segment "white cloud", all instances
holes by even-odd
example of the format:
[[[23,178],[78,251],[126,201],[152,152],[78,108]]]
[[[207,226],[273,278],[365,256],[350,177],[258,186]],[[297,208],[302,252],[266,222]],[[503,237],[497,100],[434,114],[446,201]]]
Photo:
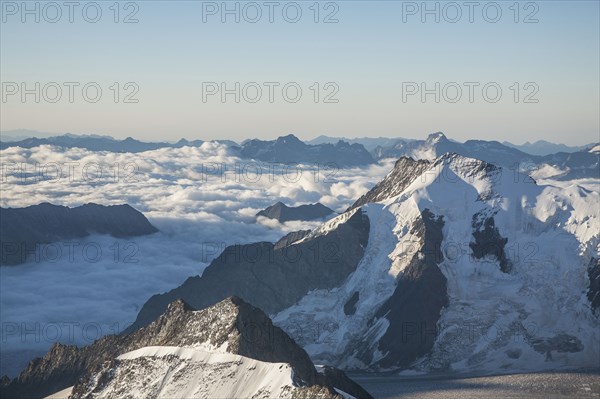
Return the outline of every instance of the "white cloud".
[[[340,170],[331,179],[330,171],[316,170],[313,165],[293,168],[251,162],[238,158],[223,145],[205,142],[201,147],[167,148],[135,154],[95,152],[74,148],[64,150],[50,146],[25,149],[15,147],[0,151],[2,166],[0,206],[5,207],[21,207],[46,202],[69,206],[93,202],[105,205],[128,203],[144,213],[161,232],[154,235],[121,241],[108,236],[93,236],[81,241],[81,246],[91,242],[101,245],[102,255],[98,262],[88,262],[80,255],[71,263],[66,252],[58,262],[41,261],[15,267],[0,267],[1,317],[3,325],[2,348],[2,372],[15,372],[32,354],[32,349],[42,353],[52,344],[56,323],[79,323],[70,338],[66,327],[62,327],[60,341],[87,345],[85,326],[90,337],[97,338],[97,325],[103,334],[112,333],[134,320],[141,306],[151,295],[169,290],[181,284],[187,277],[200,274],[211,258],[227,245],[265,240],[275,241],[288,232],[316,227],[320,222],[288,222],[283,224],[263,218],[256,224],[255,213],[280,200],[292,206],[319,201],[337,211],[342,211],[390,170],[391,164]],[[39,323],[40,333],[25,335],[12,333],[12,327],[34,326]],[[124,263],[123,258],[134,250],[136,263]],[[119,261],[114,261],[115,248],[119,250]],[[103,174],[96,178],[99,168]],[[132,241],[135,247],[126,247]]]

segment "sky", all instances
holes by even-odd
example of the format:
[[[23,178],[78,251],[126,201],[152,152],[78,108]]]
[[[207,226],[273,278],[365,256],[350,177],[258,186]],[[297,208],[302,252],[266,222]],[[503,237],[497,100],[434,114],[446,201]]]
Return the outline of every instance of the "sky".
[[[475,138],[520,143],[542,139],[579,146],[599,140],[600,122],[599,1],[475,2],[472,9],[463,2],[342,1],[254,2],[150,1],[126,2],[77,2],[72,11],[62,3],[1,1],[0,70],[2,85],[0,130],[29,129],[55,133],[104,134],[119,138],[131,136],[144,140],[219,139],[273,138],[291,133],[306,139],[323,134],[348,137],[377,136],[423,138],[430,132],[443,131],[454,140]]]

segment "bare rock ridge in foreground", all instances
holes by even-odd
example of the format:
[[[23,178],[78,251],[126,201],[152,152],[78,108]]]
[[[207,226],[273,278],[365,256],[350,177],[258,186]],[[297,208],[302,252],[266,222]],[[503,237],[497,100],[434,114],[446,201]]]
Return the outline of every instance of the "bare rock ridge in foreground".
[[[0,208],[0,239],[2,243],[1,250],[0,265],[13,265],[27,262],[27,256],[40,245],[59,241],[85,237],[93,233],[100,234],[108,234],[117,238],[125,238],[151,234],[158,231],[145,217],[142,213],[127,204],[123,205],[104,206],[92,203],[72,208],[45,203],[21,208]]]
[[[340,398],[335,387],[357,398],[371,398],[369,394],[339,371],[328,369],[322,373],[317,372],[307,353],[300,347],[282,330],[274,325],[264,312],[236,297],[231,297],[203,310],[196,311],[180,299],[169,305],[165,313],[147,326],[127,335],[112,335],[101,338],[91,345],[80,348],[56,344],[44,357],[34,360],[20,376],[1,389],[2,397],[43,397],[73,385],[72,398],[111,397],[125,397],[134,386],[143,387],[145,394],[154,395],[162,391],[173,393],[178,386],[178,378],[193,376],[197,369],[217,364],[212,372],[217,374],[224,368],[231,372],[249,372],[254,367],[261,367],[270,372],[283,366],[272,367],[268,365],[281,363],[289,365],[288,382],[289,388],[284,389],[290,398]],[[186,385],[194,383],[199,391],[210,389],[207,381],[187,381]],[[241,386],[246,382],[233,380],[222,389],[238,389],[235,384]],[[179,369],[164,372],[165,361],[167,366],[177,364]],[[227,375],[223,374],[210,384],[216,384],[227,379]],[[193,355],[202,357],[202,361],[188,362],[194,359]],[[236,369],[244,366],[250,367],[247,371]],[[266,397],[278,397],[277,391]],[[181,390],[177,396],[185,396]]]

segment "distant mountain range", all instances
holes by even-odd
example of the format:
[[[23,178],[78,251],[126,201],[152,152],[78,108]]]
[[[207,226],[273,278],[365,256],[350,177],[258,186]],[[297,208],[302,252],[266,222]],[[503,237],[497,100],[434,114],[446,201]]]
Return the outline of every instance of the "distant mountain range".
[[[303,205],[296,207],[289,207],[281,202],[277,202],[276,204],[270,206],[256,214],[257,217],[262,216],[271,219],[275,219],[282,223],[289,221],[308,221],[322,219],[335,213],[333,210],[319,203]]]
[[[11,382],[6,380],[0,387],[3,398],[42,397],[69,387],[71,398],[119,397],[125,390],[136,397],[208,398],[259,397],[344,399],[340,392],[358,399],[373,399],[368,393],[339,370],[329,367],[317,370],[305,351],[277,326],[259,309],[234,296],[198,312],[181,300],[171,303],[159,317],[146,327],[131,334],[106,336],[83,348],[57,344],[41,359],[34,360],[20,376]]]
[[[563,152],[542,156],[528,154],[524,152],[496,141],[471,140],[461,143],[449,140],[443,133],[430,134],[426,140],[401,141],[390,147],[377,147],[372,152],[375,159],[410,157],[416,160],[433,160],[446,153],[455,153],[467,157],[478,159],[504,167],[508,170],[521,171],[532,175],[537,171],[543,169],[544,177],[550,177],[561,180],[567,180],[579,178],[600,178],[600,152],[593,148],[589,148],[571,153]]]
[[[20,141],[25,139],[34,137],[43,138],[57,136],[57,134],[53,133],[42,132],[34,130],[24,129],[14,129],[16,130],[0,131],[0,142]]]
[[[371,137],[352,138],[336,137],[322,135],[305,142],[308,144],[322,144],[329,143],[333,144],[341,140],[345,141],[352,144],[362,144],[370,153],[378,147],[384,148],[397,146],[397,144],[418,141],[418,139],[379,137],[375,138]],[[568,146],[564,144],[559,144],[553,143],[543,140],[539,140],[533,143],[527,142],[520,145],[516,145],[506,141],[502,142],[503,145],[514,148],[531,155],[540,155],[540,156],[552,154],[559,152],[569,152],[569,153],[581,151],[594,146],[594,143],[581,146]]]
[[[141,236],[154,233],[158,231],[145,217],[142,213],[127,205],[104,206],[91,203],[72,208],[45,203],[23,208],[0,208],[0,240],[2,244],[0,250],[0,265],[16,265],[27,261],[27,254],[38,253],[40,245],[77,238],[82,238],[92,234],[108,234],[118,238]]]
[[[585,147],[569,147],[541,141],[532,144],[528,143],[520,146],[495,141],[471,140],[462,143],[448,139],[442,132],[431,134],[424,140],[416,140],[381,138],[364,138],[338,141],[332,144],[333,138],[322,136],[305,143],[293,135],[282,136],[274,140],[246,140],[240,145],[232,141],[224,140],[218,141],[230,147],[232,153],[242,158],[274,163],[330,164],[337,168],[358,167],[373,164],[385,158],[393,158],[410,157],[417,160],[433,160],[446,153],[455,153],[464,156],[479,159],[514,170],[519,170],[536,177],[566,180],[581,178],[595,178],[600,176],[599,152],[597,145],[591,144]],[[0,142],[0,149],[17,146],[30,148],[46,144],[64,148],[79,147],[94,151],[131,152],[140,152],[164,148],[179,148],[185,146],[202,146],[203,140],[190,141],[182,139],[176,143],[157,142],[149,143],[130,138],[118,140],[105,136],[84,136],[64,135],[47,138],[33,138],[12,142]],[[566,150],[546,155],[537,155],[553,150]]]
[[[331,164],[341,167],[361,166],[375,163],[374,159],[362,145],[349,143],[341,141],[335,144],[328,144],[312,145],[306,144],[293,135],[288,135],[271,141],[255,140],[247,140],[240,146],[231,140],[219,140],[215,141],[229,146],[234,153],[242,157],[267,162],[284,163],[323,164]],[[78,136],[68,135],[44,138],[29,138],[17,141],[0,142],[0,150],[12,147],[32,148],[42,145],[52,145],[64,148],[84,148],[91,151],[129,152],[136,153],[164,148],[180,148],[186,146],[201,146],[204,142],[200,140],[189,141],[182,139],[175,143],[159,142],[143,142],[129,137],[123,140],[118,140],[105,136]]]
[[[507,146],[515,148],[529,154],[542,156],[556,153],[561,152],[572,153],[586,150],[594,146],[594,142],[583,146],[568,146],[564,144],[559,144],[553,143],[543,140],[539,140],[532,143],[528,142],[520,145],[516,145],[509,142],[504,141],[503,144]]]
[[[343,137],[335,137],[322,135],[305,142],[308,144],[314,145],[323,144],[334,144],[340,141],[344,141],[353,144],[359,144],[361,145],[370,152],[378,147],[389,147],[394,145],[401,141],[407,142],[412,140],[401,138],[375,137],[347,138]]]
[[[41,138],[28,138],[18,141],[0,142],[0,149],[5,149],[11,147],[33,148],[42,145],[52,145],[64,148],[83,148],[92,151],[128,152],[135,153],[159,149],[160,148],[178,148],[186,146],[201,146],[204,142],[200,140],[189,141],[181,138],[177,143],[157,142],[143,142],[129,137],[123,140],[117,140],[111,137],[105,136],[87,136],[64,135],[55,137]]]
[[[360,144],[350,144],[344,141],[339,141],[335,144],[324,144],[310,145],[303,142],[294,135],[288,135],[270,141],[256,140],[257,139],[247,141],[242,144],[240,153],[242,157],[259,160],[267,162],[284,163],[294,163],[325,164],[331,163],[341,167],[363,166],[375,163],[375,161],[369,152]]]

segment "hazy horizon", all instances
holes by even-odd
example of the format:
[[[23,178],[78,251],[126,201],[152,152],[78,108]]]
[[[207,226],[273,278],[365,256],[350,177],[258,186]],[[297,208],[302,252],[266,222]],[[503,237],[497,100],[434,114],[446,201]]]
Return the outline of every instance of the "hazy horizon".
[[[135,135],[115,135],[108,133],[82,132],[43,132],[31,129],[16,129],[12,130],[0,131],[0,142],[3,136],[8,136],[12,138],[21,137],[33,137],[42,138],[60,136],[69,134],[80,136],[101,136],[110,137],[117,140],[122,140],[130,137],[139,141],[156,142],[176,142],[181,139],[185,139],[190,141],[197,140],[209,141],[218,140],[231,140],[239,143],[245,140],[253,139],[270,140],[291,134],[306,142],[323,136],[335,138],[352,140],[359,139],[397,139],[424,140],[431,134],[439,132],[443,133],[449,140],[460,142],[464,142],[470,140],[481,140],[481,138],[475,137],[470,137],[463,140],[458,140],[451,135],[444,131],[428,132],[421,135],[389,135],[389,136],[377,134],[369,135],[358,135],[354,136],[346,135],[333,135],[325,133],[317,134],[304,134],[292,132],[284,132],[266,138],[262,137],[248,137],[235,139],[227,137],[208,137],[201,135],[191,137],[185,136],[158,137],[158,138],[149,139]],[[553,141],[542,139],[520,141],[512,141],[493,138],[485,139],[490,141],[507,142],[514,145],[534,144],[540,141],[572,147],[584,146],[600,142],[600,137],[594,140],[578,143],[559,141]]]

